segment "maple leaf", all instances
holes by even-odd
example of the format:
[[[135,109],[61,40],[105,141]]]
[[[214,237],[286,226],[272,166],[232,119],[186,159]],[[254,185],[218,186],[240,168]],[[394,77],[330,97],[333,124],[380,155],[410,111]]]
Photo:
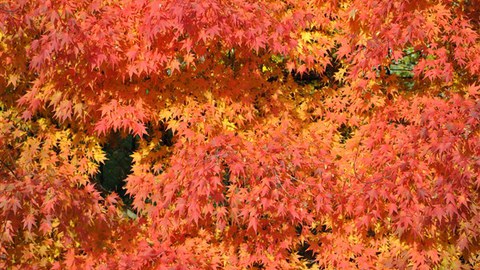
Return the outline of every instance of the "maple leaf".
[[[307,69],[306,65],[304,64],[300,65],[297,69],[297,73],[302,75],[306,73]]]
[[[139,48],[138,45],[136,45],[129,49],[129,51],[124,55],[126,55],[128,60],[131,61],[133,61],[136,57],[138,53]]]
[[[288,62],[286,66],[287,70],[290,72],[292,72],[295,68],[295,63],[291,62]]]
[[[480,95],[480,85],[476,86],[478,85],[472,84],[474,85],[469,85],[467,88],[467,92],[472,96],[476,96]]]
[[[184,56],[184,60],[187,66],[194,65],[194,62],[195,58],[193,54],[189,53]]]
[[[11,84],[15,89],[17,86],[17,84],[20,78],[21,77],[17,74],[10,74],[8,81],[8,84]]]
[[[31,231],[32,228],[35,224],[35,220],[36,220],[34,215],[30,214],[28,214],[23,220],[23,228],[27,228],[28,231]]]
[[[338,57],[341,58],[342,58],[350,54],[351,50],[350,46],[346,44],[341,46],[340,47],[337,52]]]
[[[248,229],[250,229],[250,228],[254,230],[254,232],[257,232],[258,221],[256,217],[250,217],[249,220],[248,225]]]
[[[167,68],[170,70],[170,74],[172,74],[176,71],[180,72],[180,63],[177,59],[173,59],[169,64]]]
[[[39,228],[42,233],[45,234],[49,233],[52,229],[52,226],[50,221],[45,219],[44,219],[40,222],[40,226]]]

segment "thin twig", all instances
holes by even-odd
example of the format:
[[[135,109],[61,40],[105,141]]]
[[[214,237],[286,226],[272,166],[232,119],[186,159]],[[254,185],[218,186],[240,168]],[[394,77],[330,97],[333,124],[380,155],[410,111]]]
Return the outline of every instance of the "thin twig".
[[[1,158],[0,161],[0,165],[1,165],[5,168],[13,175],[16,180],[20,181],[20,180],[16,174],[13,170],[13,169],[8,166]]]

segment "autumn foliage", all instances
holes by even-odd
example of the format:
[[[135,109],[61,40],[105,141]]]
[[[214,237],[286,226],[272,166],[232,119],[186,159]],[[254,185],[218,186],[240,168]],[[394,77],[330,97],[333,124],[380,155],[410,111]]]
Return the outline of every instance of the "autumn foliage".
[[[480,2],[476,0],[324,0],[320,1],[266,0],[2,0],[0,6],[0,269],[471,269],[480,266]],[[104,147],[114,134],[134,136],[135,149],[122,197],[102,186],[96,177],[107,158]]]

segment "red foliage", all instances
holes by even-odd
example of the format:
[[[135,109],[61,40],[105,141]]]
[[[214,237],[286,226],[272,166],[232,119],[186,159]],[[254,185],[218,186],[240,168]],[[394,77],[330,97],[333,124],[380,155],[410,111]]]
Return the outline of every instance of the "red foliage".
[[[350,0],[346,1],[142,0],[72,0],[55,1],[7,0],[0,4],[0,195],[0,269],[106,269],[267,268],[296,269],[316,266],[327,269],[473,268],[480,266],[480,192],[480,50],[478,1],[406,1]],[[134,219],[117,195],[103,191],[93,178],[105,157],[101,145],[114,131],[136,135],[138,149],[132,154],[133,166],[124,186],[133,200]],[[411,58],[406,77],[389,69]],[[173,132],[173,144],[164,141],[167,132]]]

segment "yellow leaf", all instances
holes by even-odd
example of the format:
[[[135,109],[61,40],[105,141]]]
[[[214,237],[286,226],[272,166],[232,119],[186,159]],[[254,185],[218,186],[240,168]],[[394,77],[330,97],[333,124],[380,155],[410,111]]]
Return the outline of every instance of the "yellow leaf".
[[[342,82],[344,81],[345,74],[346,72],[346,68],[341,68],[335,73],[334,77],[337,81]]]
[[[101,150],[97,150],[99,151],[94,151],[93,156],[95,161],[99,163],[104,163],[105,159],[106,161],[106,156],[104,152]]]
[[[236,128],[235,124],[231,122],[227,119],[225,119],[227,118],[223,119],[222,123],[223,127],[227,130],[233,131],[237,129]]]
[[[310,42],[313,38],[310,32],[303,32],[301,35],[301,39],[306,42]]]

